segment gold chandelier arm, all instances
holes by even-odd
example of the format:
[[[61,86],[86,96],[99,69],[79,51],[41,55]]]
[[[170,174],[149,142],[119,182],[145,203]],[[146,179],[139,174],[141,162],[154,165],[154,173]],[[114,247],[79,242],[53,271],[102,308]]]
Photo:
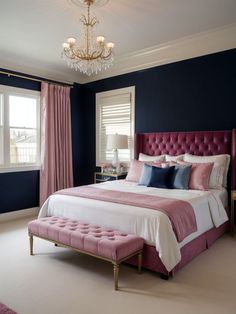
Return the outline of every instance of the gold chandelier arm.
[[[71,48],[69,49],[64,49],[64,52],[67,57],[74,60],[80,59],[84,59],[84,56],[86,54],[82,51],[78,51],[80,50],[75,51]]]
[[[83,13],[83,16],[82,14],[80,20],[85,26],[89,26],[94,27],[95,24],[99,23],[99,22],[95,16],[91,18],[90,19],[90,14],[86,17]]]
[[[99,23],[99,22],[95,16],[91,19],[90,24],[91,25],[89,26],[94,27],[95,24]]]
[[[101,51],[96,53],[96,51],[92,53],[89,57],[89,60],[103,59],[103,60],[107,59],[111,56],[112,52],[112,51],[110,48],[107,54],[105,56],[104,51],[104,47]]]
[[[105,59],[109,59],[112,53],[112,49],[109,49],[107,54],[102,56],[102,59],[107,60]]]
[[[84,14],[82,15],[81,16],[80,21],[85,25],[87,25],[88,24],[87,19],[87,18]]]
[[[80,60],[78,59],[90,61],[92,60],[101,59],[107,59],[111,56],[112,50],[110,49],[106,55],[102,54],[104,53],[104,49],[103,48],[100,52],[94,51],[92,54],[88,55],[83,51],[78,50],[74,51],[73,49],[64,49],[64,51],[65,55],[71,59],[76,60]]]

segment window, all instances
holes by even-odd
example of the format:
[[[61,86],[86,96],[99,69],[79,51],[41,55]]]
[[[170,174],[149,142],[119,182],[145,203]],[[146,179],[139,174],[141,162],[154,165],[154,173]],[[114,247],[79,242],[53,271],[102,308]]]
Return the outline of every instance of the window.
[[[29,170],[39,166],[40,139],[39,116],[39,107],[40,93],[33,91],[5,86],[0,86],[0,172],[12,171]]]
[[[107,135],[112,134],[124,134],[128,136],[129,149],[125,149],[119,150],[119,157],[120,161],[128,164],[133,157],[134,128],[134,108],[135,86],[132,87],[124,88],[96,94],[96,165],[98,166],[102,164],[100,163],[111,162],[114,154],[112,151],[108,151],[106,147],[107,139]]]

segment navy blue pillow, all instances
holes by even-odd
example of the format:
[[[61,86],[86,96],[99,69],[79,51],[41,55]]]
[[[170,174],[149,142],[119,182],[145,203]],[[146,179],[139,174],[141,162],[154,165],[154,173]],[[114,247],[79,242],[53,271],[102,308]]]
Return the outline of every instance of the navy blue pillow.
[[[172,188],[177,189],[188,189],[188,187],[190,176],[192,166],[190,165],[186,165],[188,166],[175,166],[175,168],[173,172],[172,183]]]
[[[152,167],[151,165],[144,164],[142,170],[138,184],[140,185],[144,185],[147,186],[149,182],[151,177]]]
[[[151,177],[150,180],[147,185],[149,187],[163,188],[167,189],[172,188],[173,174],[175,167],[176,166],[174,166],[166,168],[152,167]]]

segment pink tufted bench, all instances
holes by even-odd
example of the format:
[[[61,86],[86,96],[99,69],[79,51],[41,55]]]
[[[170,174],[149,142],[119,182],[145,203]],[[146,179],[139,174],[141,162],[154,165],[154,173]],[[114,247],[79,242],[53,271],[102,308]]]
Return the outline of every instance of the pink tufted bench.
[[[61,245],[75,250],[110,262],[113,264],[114,279],[114,284],[115,290],[118,290],[118,286],[119,264],[124,261],[133,256],[138,254],[138,269],[141,273],[142,256],[142,252],[144,241],[143,239],[137,236],[89,224],[84,223],[78,220],[53,216],[34,220],[29,223],[28,229],[30,244],[30,255],[33,255],[33,236],[36,236],[52,242],[57,245]]]

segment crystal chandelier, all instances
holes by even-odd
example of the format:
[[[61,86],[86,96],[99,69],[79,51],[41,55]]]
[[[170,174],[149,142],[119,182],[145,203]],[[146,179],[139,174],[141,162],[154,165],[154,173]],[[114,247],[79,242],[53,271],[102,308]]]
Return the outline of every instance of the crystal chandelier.
[[[82,15],[80,20],[84,27],[84,31],[78,43],[75,38],[71,37],[62,45],[63,47],[62,56],[67,62],[70,67],[83,73],[89,75],[93,73],[97,73],[103,69],[110,67],[113,61],[113,53],[114,43],[111,42],[105,43],[105,37],[101,36],[94,37],[93,28],[99,21],[95,16],[93,17],[90,16],[90,7],[98,0],[77,0],[87,6],[87,16]]]

